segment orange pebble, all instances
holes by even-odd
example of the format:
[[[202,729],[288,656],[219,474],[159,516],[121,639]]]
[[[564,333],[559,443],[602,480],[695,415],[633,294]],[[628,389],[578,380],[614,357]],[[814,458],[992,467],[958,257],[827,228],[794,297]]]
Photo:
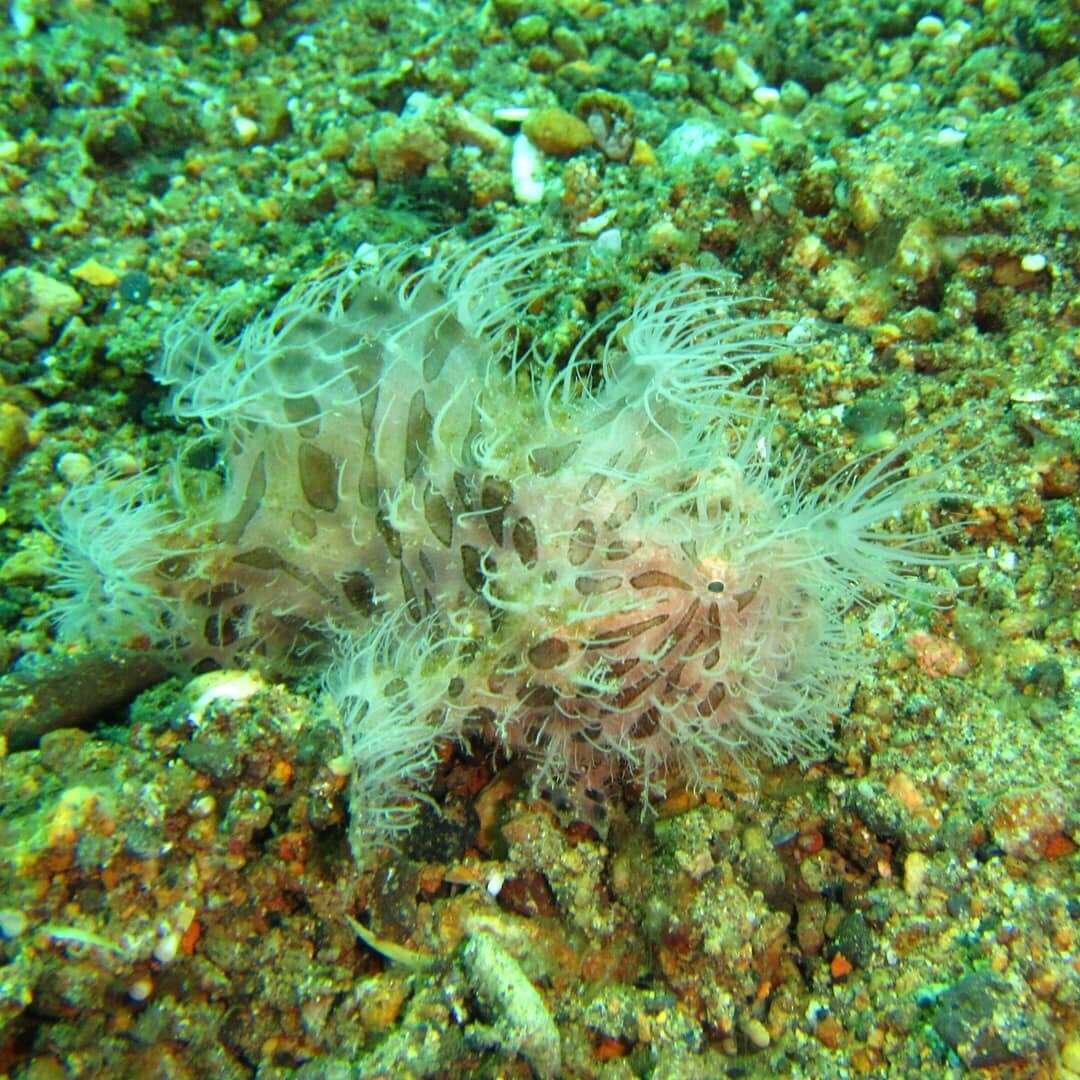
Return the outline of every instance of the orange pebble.
[[[200,922],[196,919],[190,925],[184,933],[181,939],[180,946],[185,955],[192,955],[201,936],[202,931]]]
[[[839,980],[845,978],[853,972],[853,965],[842,953],[838,952],[833,957],[830,966],[831,974],[834,980]]]

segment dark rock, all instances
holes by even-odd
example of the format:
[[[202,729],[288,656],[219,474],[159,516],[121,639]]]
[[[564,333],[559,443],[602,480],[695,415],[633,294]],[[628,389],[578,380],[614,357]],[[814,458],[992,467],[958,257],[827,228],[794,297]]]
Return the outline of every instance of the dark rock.
[[[1021,1059],[1042,1056],[1054,1045],[1054,1036],[1047,1023],[1032,1011],[1029,1002],[1018,1000],[1017,992],[1004,980],[990,972],[983,971],[966,976],[941,995],[932,1027],[969,1068],[990,1068]]]

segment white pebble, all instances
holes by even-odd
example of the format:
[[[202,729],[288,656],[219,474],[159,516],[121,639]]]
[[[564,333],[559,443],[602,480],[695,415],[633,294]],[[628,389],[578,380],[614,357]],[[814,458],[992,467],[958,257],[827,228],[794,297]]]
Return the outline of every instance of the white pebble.
[[[609,225],[616,215],[616,211],[613,207],[605,211],[584,220],[578,224],[576,231],[583,236],[595,237],[601,234]]]
[[[950,49],[955,48],[962,44],[964,38],[971,29],[970,24],[963,20],[958,20],[951,25],[948,31],[941,36],[940,40],[943,46]]]
[[[153,958],[163,965],[170,963],[176,957],[180,944],[182,935],[177,930],[168,930],[158,941],[153,950]]]
[[[737,80],[745,86],[747,90],[751,91],[757,88],[761,83],[761,77],[751,65],[746,61],[740,58],[736,60],[733,66],[733,73]]]
[[[401,112],[401,119],[406,120],[427,116],[432,110],[435,104],[434,99],[428,94],[422,91],[413,91],[406,99]]]
[[[757,104],[763,108],[772,108],[776,106],[780,98],[780,93],[775,87],[763,85],[757,87],[752,94],[753,99]]]
[[[188,716],[188,721],[196,726],[203,721],[207,708],[213,703],[221,700],[230,701],[241,701],[246,700],[266,687],[265,681],[256,673],[225,669],[208,672],[196,677],[188,684],[187,693],[193,701]]]
[[[28,920],[24,913],[15,909],[0,909],[0,935],[8,939],[17,937],[26,931]]]
[[[942,146],[954,146],[962,144],[966,137],[966,133],[952,126],[946,126],[939,131],[936,137],[937,143]]]
[[[1038,253],[1029,253],[1021,258],[1021,266],[1024,271],[1030,273],[1038,273],[1046,269],[1047,263],[1045,255]]]
[[[771,148],[769,142],[758,135],[747,132],[740,132],[733,136],[733,140],[742,160],[747,161],[768,154]]]
[[[619,255],[622,250],[622,237],[621,230],[617,228],[610,228],[601,232],[592,245],[592,249],[598,256],[611,257]]]
[[[19,38],[25,39],[31,36],[36,26],[36,19],[31,9],[34,5],[16,0],[12,0],[8,10],[9,18],[16,33]]]
[[[500,122],[509,123],[522,123],[532,110],[526,106],[508,106],[495,109],[492,114],[494,119]]]
[[[254,121],[247,117],[242,115],[237,115],[233,117],[233,127],[239,141],[244,145],[248,145],[255,141],[258,134],[258,126]]]
[[[216,807],[216,801],[213,795],[208,794],[202,796],[194,801],[191,805],[191,813],[194,818],[199,819],[205,818],[212,814]]]
[[[896,625],[896,611],[890,603],[879,603],[871,612],[866,623],[869,633],[879,640],[883,640],[891,635]]]
[[[544,193],[542,153],[524,134],[518,134],[513,140],[511,158],[511,179],[513,191],[517,202],[524,204],[534,204],[540,202]]]
[[[93,470],[92,461],[85,455],[78,452],[66,452],[58,460],[56,466],[57,473],[69,486],[81,483],[88,479]]]

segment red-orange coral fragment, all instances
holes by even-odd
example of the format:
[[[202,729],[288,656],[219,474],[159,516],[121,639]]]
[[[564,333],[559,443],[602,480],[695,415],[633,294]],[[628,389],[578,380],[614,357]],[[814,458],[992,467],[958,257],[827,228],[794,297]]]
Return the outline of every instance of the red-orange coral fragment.
[[[906,640],[908,645],[914,650],[916,661],[921,669],[932,678],[939,678],[945,676],[960,677],[970,672],[970,663],[960,645],[954,641],[920,631],[909,635]]]

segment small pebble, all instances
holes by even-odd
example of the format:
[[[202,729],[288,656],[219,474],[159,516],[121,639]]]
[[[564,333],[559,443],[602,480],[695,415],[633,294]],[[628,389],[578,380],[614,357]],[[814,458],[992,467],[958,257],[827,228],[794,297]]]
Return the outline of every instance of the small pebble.
[[[743,161],[749,161],[757,157],[768,154],[771,148],[768,141],[753,133],[742,132],[732,137]]]
[[[141,471],[139,460],[129,452],[117,451],[109,455],[109,468],[118,475],[128,477],[134,476]]]
[[[233,118],[233,126],[238,139],[242,145],[249,145],[254,142],[258,134],[258,126],[256,122],[245,116],[238,115]]]
[[[904,864],[904,892],[913,899],[921,895],[924,888],[928,866],[928,859],[922,852],[914,851],[907,855]]]
[[[108,288],[115,287],[121,278],[113,269],[90,257],[71,270],[71,275],[81,281],[94,286]]]
[[[0,276],[0,287],[6,290],[12,290],[26,298],[21,304],[22,314],[8,325],[8,333],[14,327],[15,333],[24,335],[32,341],[42,345],[49,342],[55,329],[80,310],[84,300],[76,290],[64,282],[23,266],[14,266]]]
[[[252,673],[226,669],[207,672],[198,676],[189,682],[187,692],[192,702],[188,716],[189,722],[196,726],[203,721],[207,709],[211,704],[221,701],[245,701],[266,687],[265,681],[256,673]]]
[[[26,915],[22,912],[14,909],[0,909],[0,935],[8,939],[17,937],[25,932],[28,922]]]
[[[939,131],[936,137],[937,143],[942,146],[954,146],[962,144],[966,137],[966,133],[950,126],[946,126]]]
[[[752,91],[758,87],[761,83],[761,77],[751,65],[746,61],[740,58],[736,60],[733,69],[733,73],[738,81],[744,85],[746,89]]]
[[[511,33],[517,43],[524,47],[538,43],[548,36],[550,28],[550,22],[542,14],[532,13],[523,16],[515,21],[511,29]]]
[[[56,470],[59,476],[67,483],[73,486],[87,480],[93,470],[92,463],[86,455],[78,452],[66,452],[57,461]]]
[[[214,796],[208,794],[196,799],[191,805],[191,813],[194,818],[199,819],[206,818],[213,812],[216,807],[216,801]]]
[[[764,1049],[770,1045],[770,1035],[764,1024],[756,1018],[749,1018],[742,1025],[743,1033],[751,1044],[758,1049]]]
[[[779,93],[781,106],[789,112],[797,113],[808,103],[810,96],[808,91],[799,83],[793,80],[786,80],[781,86]]]
[[[1064,1067],[1075,1073],[1080,1074],[1080,1036],[1069,1040],[1062,1048],[1061,1055],[1061,1062]]]
[[[896,625],[896,611],[890,603],[879,603],[871,612],[866,622],[866,626],[869,633],[878,640],[883,640],[891,635]]]
[[[143,271],[130,271],[121,277],[119,283],[119,291],[121,298],[130,303],[145,303],[149,298],[151,291],[151,278]]]
[[[511,158],[511,179],[513,191],[517,201],[524,205],[539,203],[544,196],[543,165],[542,156],[538,148],[523,134],[519,134],[513,140]]]
[[[153,950],[153,957],[164,966],[174,960],[178,952],[182,935],[177,930],[168,930],[157,942]]]
[[[605,257],[613,257],[619,255],[622,250],[622,232],[617,228],[611,228],[605,230],[598,235],[592,246],[592,250],[598,255]]]
[[[530,141],[543,152],[563,157],[568,156],[593,145],[594,137],[587,124],[576,116],[559,107],[545,107],[530,112],[523,122],[523,131]]]
[[[1029,273],[1037,273],[1042,272],[1047,267],[1047,260],[1044,254],[1038,253],[1029,253],[1021,258],[1021,266],[1023,270]]]
[[[605,211],[579,223],[576,230],[580,235],[594,237],[599,236],[610,224],[617,214],[615,208],[610,208]]]

